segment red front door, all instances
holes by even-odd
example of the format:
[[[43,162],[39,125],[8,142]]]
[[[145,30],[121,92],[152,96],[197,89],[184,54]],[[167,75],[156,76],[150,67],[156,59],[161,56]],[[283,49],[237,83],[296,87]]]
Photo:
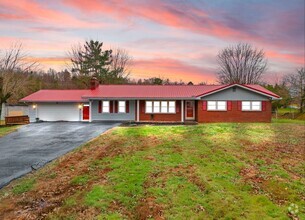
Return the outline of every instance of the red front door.
[[[83,120],[89,120],[89,106],[83,106]]]
[[[186,101],[186,113],[185,111],[186,115],[186,119],[193,120],[194,118],[194,101]]]

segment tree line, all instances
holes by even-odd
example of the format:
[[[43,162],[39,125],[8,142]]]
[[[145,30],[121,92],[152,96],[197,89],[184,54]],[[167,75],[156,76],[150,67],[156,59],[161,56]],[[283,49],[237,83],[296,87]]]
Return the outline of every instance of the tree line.
[[[5,51],[0,51],[0,109],[3,102],[16,103],[23,97],[33,92],[43,89],[84,89],[89,87],[91,77],[95,76],[101,84],[146,84],[169,85],[174,84],[179,85],[187,83],[180,81],[173,81],[159,77],[153,77],[146,79],[135,79],[131,78],[133,57],[125,50],[120,48],[104,50],[102,42],[95,40],[90,40],[82,44],[73,45],[67,53],[71,61],[65,70],[57,71],[50,69],[46,71],[39,70],[39,64],[35,62],[29,62],[27,58],[29,54],[25,53],[21,43],[15,43],[10,48]],[[297,69],[295,73],[286,75],[280,82],[273,85],[269,85],[262,80],[268,66],[268,62],[262,49],[258,49],[247,43],[240,43],[235,45],[229,46],[219,51],[216,59],[218,63],[217,80],[219,84],[230,84],[234,83],[245,84],[260,84],[264,86],[282,97],[282,100],[273,102],[273,108],[286,107],[292,103],[297,103],[300,107],[300,111],[303,112],[305,103],[305,75],[304,68]],[[194,85],[191,81],[187,85]],[[199,84],[208,84],[204,82]]]

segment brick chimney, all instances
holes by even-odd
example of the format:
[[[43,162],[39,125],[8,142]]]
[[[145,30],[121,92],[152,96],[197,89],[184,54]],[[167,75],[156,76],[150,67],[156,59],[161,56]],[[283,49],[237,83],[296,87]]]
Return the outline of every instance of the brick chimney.
[[[99,82],[96,77],[92,77],[90,81],[90,88],[91,90],[95,90],[99,85]]]

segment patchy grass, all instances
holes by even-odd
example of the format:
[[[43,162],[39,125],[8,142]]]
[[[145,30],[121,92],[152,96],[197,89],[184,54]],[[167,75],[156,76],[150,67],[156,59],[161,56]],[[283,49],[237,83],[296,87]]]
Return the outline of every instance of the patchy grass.
[[[7,126],[3,125],[5,126],[0,126],[0,137],[2,137],[8,134],[17,130],[19,126]]]
[[[305,119],[303,120],[287,119],[277,119],[273,118],[272,121],[274,123],[282,123],[297,124],[301,124],[305,125]]]
[[[30,190],[34,187],[35,181],[35,179],[25,179],[15,186],[14,186],[12,190],[13,194],[18,195],[26,192]]]
[[[32,186],[20,191],[22,195],[15,193],[17,186],[14,182],[1,191],[0,204],[0,218],[8,218],[88,219],[273,219],[305,219],[305,139],[305,125],[301,123],[288,123],[291,121],[277,121],[270,124],[239,124],[235,123],[205,124],[194,126],[154,126],[120,127],[108,132],[47,166],[32,176]]]

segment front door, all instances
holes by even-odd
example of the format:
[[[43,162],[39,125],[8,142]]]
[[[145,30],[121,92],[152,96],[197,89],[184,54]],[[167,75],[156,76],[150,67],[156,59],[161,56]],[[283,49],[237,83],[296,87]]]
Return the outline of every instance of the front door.
[[[89,105],[84,105],[83,108],[83,120],[89,120]]]
[[[185,116],[186,120],[194,120],[195,118],[195,102],[193,101],[186,101],[185,110]]]

